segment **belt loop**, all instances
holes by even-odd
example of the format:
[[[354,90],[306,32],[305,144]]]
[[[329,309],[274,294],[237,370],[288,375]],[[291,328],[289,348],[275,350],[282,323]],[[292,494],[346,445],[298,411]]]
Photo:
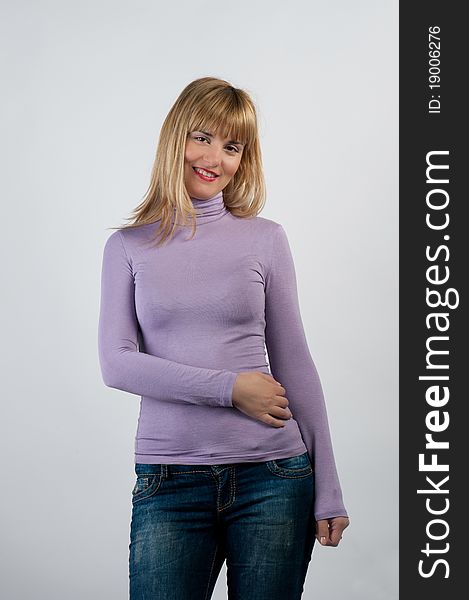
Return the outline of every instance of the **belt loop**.
[[[168,478],[169,472],[168,465],[166,464],[161,464],[161,473],[162,479],[164,479]]]

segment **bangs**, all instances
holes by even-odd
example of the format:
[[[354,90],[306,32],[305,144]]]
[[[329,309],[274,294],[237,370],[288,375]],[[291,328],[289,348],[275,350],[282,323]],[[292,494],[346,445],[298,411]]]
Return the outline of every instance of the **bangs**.
[[[257,134],[257,127],[256,118],[249,105],[245,104],[239,96],[232,94],[224,94],[220,97],[210,98],[204,99],[191,114],[188,125],[190,131],[207,131],[211,133],[218,132],[222,137],[241,142],[247,147],[251,145]]]

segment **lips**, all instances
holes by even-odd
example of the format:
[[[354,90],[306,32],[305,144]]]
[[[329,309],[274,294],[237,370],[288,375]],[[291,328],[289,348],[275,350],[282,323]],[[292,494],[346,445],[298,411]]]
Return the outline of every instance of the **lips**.
[[[205,182],[206,182],[210,183],[215,181],[218,177],[218,175],[217,174],[207,170],[203,169],[206,173],[213,173],[213,176],[207,176],[202,173],[203,172],[197,171],[198,167],[193,167],[194,172],[199,179]]]
[[[200,169],[216,177],[220,176],[216,173],[210,170],[200,167],[193,167],[196,173],[201,174],[197,172],[196,169]]]

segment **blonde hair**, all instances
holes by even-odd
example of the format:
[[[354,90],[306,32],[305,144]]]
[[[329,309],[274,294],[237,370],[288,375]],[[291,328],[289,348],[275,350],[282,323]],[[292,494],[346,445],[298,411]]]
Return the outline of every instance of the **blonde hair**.
[[[128,224],[110,229],[123,229],[161,221],[156,237],[161,236],[157,245],[162,244],[174,231],[178,224],[186,225],[188,219],[192,219],[192,238],[196,230],[196,212],[184,183],[184,161],[186,138],[191,131],[208,131],[219,130],[221,136],[242,141],[245,145],[238,169],[223,191],[223,197],[226,208],[234,215],[240,217],[251,217],[257,215],[264,207],[266,195],[256,110],[253,101],[245,91],[234,87],[225,80],[212,77],[203,77],[193,81],[185,87],[171,108],[162,126],[149,186],[141,203],[135,208]]]

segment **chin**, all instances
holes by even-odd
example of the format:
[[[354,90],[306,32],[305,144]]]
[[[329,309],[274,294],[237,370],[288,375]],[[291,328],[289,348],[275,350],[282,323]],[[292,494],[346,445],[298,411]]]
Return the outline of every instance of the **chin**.
[[[202,199],[208,199],[218,194],[224,188],[220,188],[220,186],[213,187],[210,185],[202,185],[198,186],[189,186],[191,187],[185,186],[190,196]]]

